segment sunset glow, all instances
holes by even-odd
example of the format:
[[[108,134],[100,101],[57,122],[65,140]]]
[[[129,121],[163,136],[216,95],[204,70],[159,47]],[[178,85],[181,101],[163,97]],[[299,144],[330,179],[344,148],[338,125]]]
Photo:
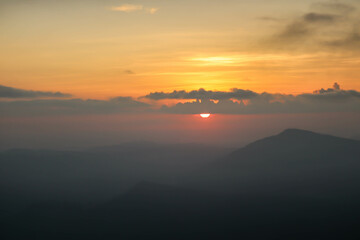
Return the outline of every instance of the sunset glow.
[[[209,118],[211,114],[209,113],[203,113],[199,115],[203,118]]]
[[[360,213],[360,36],[360,0],[228,0],[224,1],[192,0],[62,0],[0,0],[0,132],[1,206],[2,239],[66,239],[89,240],[104,236],[108,239],[177,239],[196,240],[241,238],[246,239],[360,239],[360,232],[357,227]]]

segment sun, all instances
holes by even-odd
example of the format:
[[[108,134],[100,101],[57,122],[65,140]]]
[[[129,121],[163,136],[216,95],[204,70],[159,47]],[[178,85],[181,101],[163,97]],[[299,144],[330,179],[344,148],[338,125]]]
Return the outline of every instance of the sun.
[[[211,114],[209,113],[202,113],[199,115],[203,118],[209,118]]]

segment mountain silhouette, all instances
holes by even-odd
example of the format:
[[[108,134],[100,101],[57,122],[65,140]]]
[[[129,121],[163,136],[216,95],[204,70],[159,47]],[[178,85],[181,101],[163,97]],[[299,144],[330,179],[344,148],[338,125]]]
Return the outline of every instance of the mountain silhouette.
[[[203,162],[202,167],[189,174],[187,168],[180,168],[181,164],[175,164],[178,171],[184,171],[188,174],[179,175],[182,180],[175,183],[168,178],[160,178],[166,181],[156,182],[148,180],[150,175],[154,177],[165,172],[171,177],[175,172],[161,164],[168,156],[174,156],[168,160],[181,161],[185,155],[179,153],[185,148],[193,158],[209,155],[201,155],[207,149],[201,147],[191,153],[192,147],[176,146],[164,149],[155,143],[137,147],[114,146],[80,152],[29,151],[17,150],[0,153],[1,174],[2,198],[1,206],[5,211],[13,203],[17,206],[15,211],[1,212],[0,221],[5,230],[1,232],[3,239],[181,239],[207,240],[212,239],[294,239],[298,240],[303,239],[360,239],[360,232],[357,227],[360,220],[360,141],[353,140],[296,129],[288,129],[277,135],[261,139],[219,158],[215,161],[194,160],[198,163]],[[71,191],[86,190],[85,196],[106,194],[113,197],[93,205],[67,203],[60,197],[55,201],[46,197],[33,204],[23,205],[20,209],[13,201],[4,201],[7,192],[15,199],[25,199],[20,191],[40,192],[46,196],[50,194],[49,188],[61,195]],[[116,189],[121,184],[125,174],[134,179],[125,190],[119,193]],[[154,169],[148,172],[146,161],[152,162]],[[136,152],[142,148],[145,152]],[[87,184],[97,186],[89,188]]]
[[[277,135],[265,138],[254,142],[205,167],[194,175],[190,184],[199,184],[213,190],[246,191],[271,191],[281,193],[281,190],[288,192],[298,191],[300,187],[304,191],[311,193],[318,191],[332,190],[334,193],[339,190],[344,191],[353,191],[360,186],[360,180],[358,172],[360,171],[360,141],[342,138],[296,129],[288,129]]]
[[[315,164],[321,162],[325,164],[330,164],[331,161],[339,161],[338,164],[347,164],[343,161],[354,161],[359,160],[360,146],[360,141],[348,139],[327,135],[320,134],[308,131],[296,129],[288,129],[277,135],[265,138],[252,143],[234,152],[221,163],[230,167],[233,167],[237,164],[247,164],[251,165],[256,164],[274,165],[281,164],[289,165],[297,162]]]
[[[13,149],[0,152],[0,192],[2,196],[1,201],[5,207],[0,206],[0,211],[7,211],[11,208],[16,210],[21,205],[31,204],[37,201],[47,200],[56,201],[70,201],[103,202],[126,191],[135,184],[142,181],[153,181],[168,184],[176,181],[187,173],[208,163],[231,151],[224,148],[195,144],[161,144],[149,142],[130,142],[118,145],[93,148],[82,151],[64,151],[40,149]]]

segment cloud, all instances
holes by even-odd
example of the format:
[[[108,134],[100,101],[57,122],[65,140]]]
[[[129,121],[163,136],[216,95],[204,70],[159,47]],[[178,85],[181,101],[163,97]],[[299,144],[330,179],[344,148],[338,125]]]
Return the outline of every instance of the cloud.
[[[301,38],[307,37],[313,34],[317,31],[323,29],[324,25],[328,25],[334,23],[339,17],[336,15],[311,12],[305,14],[300,18],[295,20],[287,25],[276,37],[282,40],[286,40],[290,41],[297,40]]]
[[[257,19],[264,21],[272,21],[277,22],[282,20],[282,19],[274,17],[265,16],[257,18]]]
[[[285,40],[289,41],[299,40],[299,39],[311,34],[311,31],[307,24],[302,21],[297,21],[299,22],[294,22],[285,27],[286,28],[275,37],[279,40]]]
[[[143,10],[143,5],[124,4],[123,5],[112,7],[111,9],[114,11],[129,12],[133,12]]]
[[[346,3],[332,2],[319,2],[314,4],[313,5],[313,6],[321,11],[328,11],[337,13],[342,14],[348,14],[355,11],[357,9],[354,6]]]
[[[303,93],[298,95],[260,92],[249,90],[234,88],[227,91],[214,91],[202,89],[187,91],[184,90],[168,92],[153,92],[141,97],[137,100],[131,97],[118,96],[107,100],[84,99],[40,99],[26,100],[0,101],[0,112],[1,116],[36,116],[55,115],[108,114],[140,112],[190,114],[198,114],[202,112],[206,112],[222,114],[267,114],[290,113],[311,113],[334,112],[360,112],[360,92],[355,90],[348,90],[342,89],[338,83],[334,83],[333,87],[329,88],[322,88],[309,93]],[[164,105],[159,108],[157,101],[168,99],[179,100],[177,104],[173,105]],[[151,104],[141,101],[141,99],[152,100]]]
[[[119,96],[118,97],[112,98],[108,101],[104,101],[107,102],[118,103],[122,105],[123,108],[125,106],[130,107],[145,107],[149,106],[148,104],[135,100],[131,97],[127,97]]]
[[[49,92],[41,91],[25,90],[6,86],[0,85],[0,98],[65,98],[73,96],[70,94],[58,92]]]
[[[197,99],[197,101],[181,103],[171,106],[162,106],[161,111],[168,113],[193,114],[204,112],[227,114],[251,114],[302,113],[335,112],[360,112],[360,92],[353,90],[344,90],[340,88],[339,84],[335,83],[333,88],[315,90],[313,93],[305,93],[297,95],[288,94],[258,93],[248,90],[236,89],[226,92],[217,92],[202,90],[196,90],[188,92],[184,91],[174,91],[169,93],[159,92],[151,93],[145,97],[155,100],[168,99]],[[198,94],[200,92],[203,94]]]
[[[356,50],[359,46],[360,48],[360,33],[359,31],[355,26],[352,32],[351,32],[346,36],[341,39],[325,41],[323,43],[324,45],[333,47],[342,48],[347,48],[351,50]]]
[[[150,7],[144,7],[143,5],[137,4],[139,5],[131,4],[123,4],[123,5],[111,7],[111,10],[114,11],[126,12],[127,13],[139,11],[143,11],[150,14],[155,14],[159,9],[160,8]]]
[[[156,8],[147,8],[146,11],[151,14],[154,14],[160,9]]]
[[[107,114],[124,112],[145,111],[151,106],[149,104],[135,100],[131,97],[126,97],[120,96],[112,98],[108,100],[101,100],[89,99],[85,100],[81,99],[58,99],[61,98],[67,98],[73,96],[70,94],[66,94],[59,92],[49,92],[26,90],[8,87],[0,85],[0,98],[8,98],[5,100],[0,102],[0,112],[2,116],[26,116],[49,115],[89,114]],[[18,100],[14,100],[23,98],[25,99],[38,98],[45,98],[47,99]]]
[[[149,104],[134,100],[132,97],[116,97],[108,100],[100,100],[90,99],[86,100],[80,99],[45,99],[21,101],[0,101],[0,111],[2,116],[34,116],[57,115],[70,115],[93,114],[110,114],[128,112],[135,112],[139,111],[143,112],[149,110]]]
[[[123,73],[128,74],[136,74],[131,70],[124,70]]]
[[[297,97],[301,98],[301,97],[310,99],[315,100],[322,100],[331,101],[336,100],[334,101],[354,99],[355,100],[360,100],[360,92],[353,90],[344,90],[340,89],[340,85],[338,83],[334,83],[333,88],[330,88],[326,89],[322,88],[318,90],[316,90],[311,94],[301,94]]]
[[[325,2],[321,3],[313,4],[310,11],[299,16],[294,17],[289,20],[284,20],[281,27],[270,37],[263,43],[265,48],[280,49],[299,49],[305,51],[331,50],[335,48],[342,50],[354,50],[354,47],[358,47],[360,40],[360,32],[357,26],[360,21],[360,18],[356,7],[349,4],[329,2]]]
[[[201,89],[188,92],[183,90],[179,91],[174,90],[174,91],[170,93],[158,92],[154,92],[147,95],[142,98],[145,98],[154,100],[169,99],[211,99],[215,100],[230,99],[235,99],[240,100],[245,99],[249,99],[254,97],[258,94],[250,90],[245,90],[234,88],[229,92],[217,91],[208,91],[204,89],[201,88]]]
[[[316,13],[310,12],[312,13],[308,13],[303,16],[303,20],[306,22],[310,23],[323,22],[330,23],[334,21],[338,18],[338,16],[331,14],[326,14]]]

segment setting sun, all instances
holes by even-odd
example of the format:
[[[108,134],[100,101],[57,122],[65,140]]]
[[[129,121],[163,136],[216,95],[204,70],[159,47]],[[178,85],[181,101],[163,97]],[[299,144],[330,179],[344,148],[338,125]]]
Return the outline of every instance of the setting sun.
[[[199,115],[203,118],[209,118],[210,117],[210,113],[203,113]]]

